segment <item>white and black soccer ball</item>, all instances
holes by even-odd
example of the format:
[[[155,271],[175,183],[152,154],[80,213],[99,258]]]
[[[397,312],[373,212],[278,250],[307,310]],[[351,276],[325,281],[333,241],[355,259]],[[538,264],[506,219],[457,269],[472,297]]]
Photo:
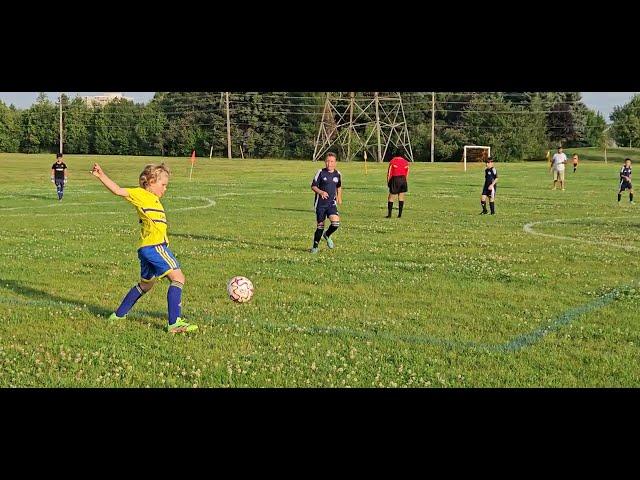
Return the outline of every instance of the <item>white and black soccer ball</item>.
[[[252,283],[248,278],[241,276],[235,276],[230,279],[227,285],[227,291],[231,300],[237,303],[243,303],[247,302],[252,298],[254,291],[254,287]]]

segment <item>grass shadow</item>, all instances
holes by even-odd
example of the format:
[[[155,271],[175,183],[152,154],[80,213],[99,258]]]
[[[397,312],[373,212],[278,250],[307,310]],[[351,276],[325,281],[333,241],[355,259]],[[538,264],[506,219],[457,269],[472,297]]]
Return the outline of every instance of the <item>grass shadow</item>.
[[[55,188],[52,188],[51,194],[49,195],[32,194],[18,193],[13,193],[12,196],[25,198],[50,200],[57,199]]]
[[[219,242],[232,242],[240,244],[246,244],[254,246],[286,251],[300,251],[307,252],[309,248],[300,248],[277,245],[273,245],[261,242],[252,242],[245,239],[239,239],[220,237],[212,235],[189,234],[179,233],[171,233],[172,237]]]
[[[108,309],[101,306],[91,304],[84,301],[79,301],[56,295],[28,286],[16,281],[4,279],[0,279],[0,287],[8,289],[21,296],[38,301],[45,302],[50,302],[53,307],[61,303],[79,307],[88,311],[93,315],[108,318],[114,310]],[[138,309],[136,313],[154,317],[166,317],[166,312],[155,312]],[[136,315],[128,318],[144,325],[148,323]],[[163,329],[163,327],[155,324],[154,328]]]
[[[294,212],[301,212],[313,214],[315,211],[313,208],[305,209],[285,208],[281,207],[275,207],[272,209],[278,210]]]

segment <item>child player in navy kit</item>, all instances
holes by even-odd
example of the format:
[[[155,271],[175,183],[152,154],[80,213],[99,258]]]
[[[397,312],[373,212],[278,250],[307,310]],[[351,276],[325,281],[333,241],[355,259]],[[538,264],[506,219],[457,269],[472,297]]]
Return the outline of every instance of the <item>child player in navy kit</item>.
[[[623,166],[620,171],[620,180],[618,196],[618,202],[620,202],[622,193],[623,192],[628,189],[629,191],[629,195],[630,203],[634,203],[633,200],[633,189],[631,181],[632,169],[631,164],[631,160],[628,158],[626,158]]]
[[[487,214],[486,203],[488,197],[491,213],[493,216],[495,213],[495,205],[496,185],[498,177],[497,171],[494,166],[493,159],[491,157],[487,159],[487,167],[484,171],[485,175],[485,179],[482,192],[481,199],[482,210],[481,214]]]
[[[56,156],[56,162],[52,165],[51,170],[51,181],[55,184],[59,201],[61,201],[63,197],[64,191],[64,187],[68,180],[67,165],[62,161],[63,154],[59,152]]]
[[[342,202],[342,189],[341,174],[336,168],[336,155],[330,151],[325,158],[325,168],[318,170],[311,183],[311,188],[315,194],[315,207],[317,226],[314,236],[313,245],[310,251],[314,254],[318,252],[320,240],[324,237],[330,249],[334,248],[334,242],[330,237],[337,230],[340,225],[340,217],[337,208]],[[328,217],[331,223],[325,233],[324,229],[324,221]]]

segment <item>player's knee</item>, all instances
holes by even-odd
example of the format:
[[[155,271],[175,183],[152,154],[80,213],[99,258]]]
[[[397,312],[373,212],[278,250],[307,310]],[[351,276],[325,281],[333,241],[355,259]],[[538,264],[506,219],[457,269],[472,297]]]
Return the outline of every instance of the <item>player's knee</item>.
[[[152,289],[154,285],[155,282],[148,282],[140,281],[138,284],[139,289],[144,293],[146,293]]]
[[[184,285],[186,281],[185,277],[181,270],[174,270],[173,274],[171,276],[170,281],[173,282],[178,282]]]
[[[324,222],[320,223],[319,221],[317,224],[317,229],[320,230],[324,230]]]

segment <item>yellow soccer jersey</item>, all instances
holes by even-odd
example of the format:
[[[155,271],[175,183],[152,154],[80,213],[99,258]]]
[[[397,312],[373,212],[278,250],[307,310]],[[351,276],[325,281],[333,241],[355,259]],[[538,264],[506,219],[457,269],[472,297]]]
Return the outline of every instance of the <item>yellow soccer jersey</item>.
[[[167,223],[164,209],[157,196],[143,188],[138,187],[136,188],[126,188],[128,195],[126,199],[135,206],[140,219],[141,229],[141,241],[138,246],[138,248],[146,246],[168,243],[167,230]]]

